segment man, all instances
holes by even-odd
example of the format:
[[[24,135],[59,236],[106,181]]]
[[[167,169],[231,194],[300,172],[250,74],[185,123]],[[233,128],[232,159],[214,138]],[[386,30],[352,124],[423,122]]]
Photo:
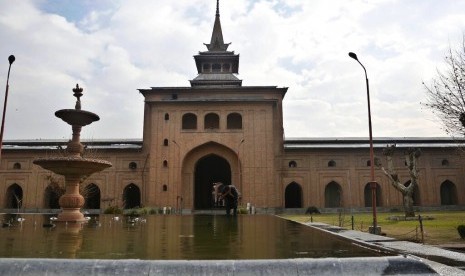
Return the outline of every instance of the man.
[[[239,194],[235,186],[233,185],[222,185],[222,189],[220,189],[221,194],[220,195],[220,199],[223,199],[225,203],[226,211],[226,215],[230,216],[231,212],[231,209],[233,209],[233,215],[236,216],[237,214],[237,210]]]

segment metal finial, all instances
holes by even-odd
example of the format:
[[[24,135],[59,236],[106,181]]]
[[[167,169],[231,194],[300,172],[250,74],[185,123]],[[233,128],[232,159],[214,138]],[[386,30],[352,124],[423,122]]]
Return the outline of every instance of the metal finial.
[[[15,60],[15,56],[14,55],[10,55],[8,58],[9,64],[11,65]]]
[[[216,14],[216,16],[217,16],[221,15],[219,13],[219,0],[217,0]]]
[[[75,107],[75,109],[79,109],[79,110],[81,109],[81,105],[80,98],[83,94],[83,92],[82,94],[83,88],[80,88],[78,84],[76,84],[76,88],[73,89],[74,95],[77,99]]]

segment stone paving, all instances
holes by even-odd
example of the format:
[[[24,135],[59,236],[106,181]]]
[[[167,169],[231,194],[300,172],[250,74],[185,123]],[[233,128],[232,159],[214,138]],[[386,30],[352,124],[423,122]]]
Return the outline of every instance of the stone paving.
[[[433,268],[438,274],[450,276],[455,275],[465,275],[465,254],[429,245],[397,240],[393,238],[378,235],[374,235],[369,233],[351,230],[346,229],[321,223],[304,223],[307,225],[321,229],[343,237],[363,243],[369,246],[374,246],[386,250],[412,256],[417,256],[420,260]]]

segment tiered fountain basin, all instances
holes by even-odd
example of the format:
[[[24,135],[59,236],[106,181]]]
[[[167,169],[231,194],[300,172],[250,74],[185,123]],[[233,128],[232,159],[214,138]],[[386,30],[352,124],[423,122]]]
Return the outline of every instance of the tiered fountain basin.
[[[74,175],[83,176],[87,176],[92,174],[103,170],[112,166],[111,162],[104,160],[88,158],[84,158],[71,156],[72,157],[61,157],[41,158],[34,160],[34,164],[38,165],[47,170],[49,170],[57,174],[65,176],[70,176]]]
[[[103,170],[112,166],[110,162],[103,160],[71,156],[66,157],[60,157],[36,159],[33,163],[40,166],[45,169],[65,177],[65,194],[60,197],[59,202],[62,212],[58,216],[58,221],[67,222],[82,222],[86,220],[80,210],[84,205],[85,201],[84,197],[79,192],[79,186],[82,178]]]
[[[97,121],[100,119],[99,116],[91,112],[83,110],[77,109],[63,109],[55,112],[55,116],[62,119],[64,121],[70,125],[75,126],[85,126],[90,124],[95,121]]]
[[[67,156],[35,159],[33,163],[57,174],[65,177],[65,193],[60,197],[59,202],[62,211],[58,216],[58,221],[69,222],[82,222],[86,220],[80,210],[84,206],[85,200],[79,191],[79,187],[83,179],[88,177],[94,173],[101,171],[113,165],[108,161],[90,158],[83,158],[84,147],[80,142],[80,135],[82,127],[90,124],[100,119],[98,115],[89,111],[81,110],[81,103],[80,98],[83,94],[83,89],[78,85],[73,89],[74,95],[77,99],[74,109],[63,109],[55,112],[55,116],[72,126],[72,140],[69,141],[66,150]]]

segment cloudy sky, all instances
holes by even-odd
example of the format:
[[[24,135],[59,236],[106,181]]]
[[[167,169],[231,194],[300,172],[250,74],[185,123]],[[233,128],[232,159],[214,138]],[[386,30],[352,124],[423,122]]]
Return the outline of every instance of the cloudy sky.
[[[422,81],[429,82],[444,65],[444,55],[449,47],[455,48],[460,45],[465,28],[465,1],[449,0],[310,0],[220,0],[221,20],[225,42],[232,42],[230,49],[240,54],[240,78],[245,86],[271,85],[290,87],[284,101],[284,123],[286,137],[364,137],[368,135],[365,81],[363,70],[356,61],[348,57],[348,51],[354,51],[367,69],[370,85],[374,137],[391,137],[446,136],[429,110],[422,106],[425,96]],[[71,128],[53,115],[56,110],[75,107],[71,89],[78,83],[84,88],[83,109],[99,113],[101,120],[85,128],[81,137],[91,139],[116,138],[141,138],[143,125],[143,97],[136,89],[157,86],[189,86],[189,80],[197,76],[193,55],[206,49],[203,43],[209,42],[214,20],[216,0],[24,0],[18,1],[0,0],[0,89],[4,89],[8,69],[8,55],[13,54],[17,57],[10,74],[10,89],[4,138],[9,139],[51,139],[71,138]]]

